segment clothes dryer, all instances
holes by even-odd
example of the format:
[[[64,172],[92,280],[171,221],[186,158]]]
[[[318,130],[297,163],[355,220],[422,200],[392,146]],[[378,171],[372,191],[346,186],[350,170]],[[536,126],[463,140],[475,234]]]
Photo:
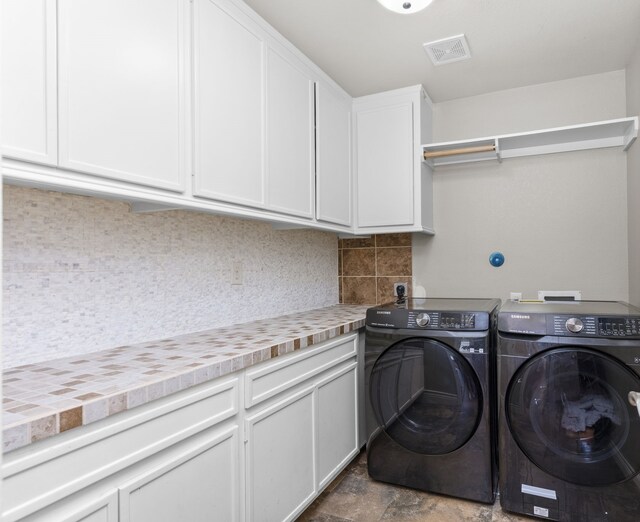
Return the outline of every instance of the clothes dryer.
[[[367,310],[365,344],[365,375],[368,472],[373,479],[427,491],[488,503],[494,503],[497,484],[494,391],[494,338],[493,329],[500,301],[495,299],[408,299],[373,308]]]
[[[577,301],[573,302],[524,303],[508,302],[500,310],[498,322],[498,352],[500,499],[505,510],[552,520],[571,522],[605,521],[620,522],[637,522],[640,518],[640,417],[637,409],[629,401],[629,392],[640,392],[640,310],[625,303]]]

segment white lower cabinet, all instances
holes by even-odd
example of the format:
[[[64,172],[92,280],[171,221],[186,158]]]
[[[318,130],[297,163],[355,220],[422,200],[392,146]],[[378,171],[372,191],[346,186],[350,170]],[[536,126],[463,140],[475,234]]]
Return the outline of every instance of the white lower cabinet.
[[[357,374],[358,334],[348,334],[303,351],[285,356],[247,371],[245,382],[245,406],[247,410],[245,438],[245,471],[247,486],[247,519],[253,522],[292,521],[303,511],[359,451],[358,434],[358,378]]]
[[[182,520],[191,522],[210,521],[215,512],[214,520],[239,521],[239,499],[238,426],[220,432],[216,432],[202,441],[187,445],[181,453],[150,469],[119,488],[119,522],[171,522]]]
[[[176,393],[150,403],[8,453],[2,463],[3,495],[0,522],[195,522],[290,521],[295,519],[358,452],[358,333],[351,333]]]
[[[359,451],[358,434],[358,424],[357,363],[354,362],[323,380],[317,387],[317,428],[318,432],[317,465],[318,487],[322,489],[329,484]]]
[[[289,521],[294,519],[304,506],[314,498],[316,492],[314,472],[315,436],[314,388],[307,388],[251,415],[246,421],[246,448],[248,519],[257,522]]]

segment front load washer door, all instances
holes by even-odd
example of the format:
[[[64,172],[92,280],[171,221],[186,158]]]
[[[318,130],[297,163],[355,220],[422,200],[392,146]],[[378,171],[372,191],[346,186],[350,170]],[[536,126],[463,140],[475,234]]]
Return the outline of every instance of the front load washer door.
[[[640,470],[640,419],[636,410],[627,403],[628,392],[639,388],[640,378],[617,359],[597,351],[575,347],[561,347],[537,354],[522,365],[514,375],[508,387],[505,398],[505,414],[511,434],[521,450],[534,464],[549,474],[570,483],[591,486],[602,486],[618,483],[634,477]]]
[[[371,403],[379,426],[396,442],[410,451],[428,455],[440,455],[449,453],[463,446],[475,432],[481,417],[483,405],[482,392],[478,379],[471,365],[458,352],[444,344],[431,339],[415,338],[402,341],[388,348],[377,360],[372,370],[369,391]]]

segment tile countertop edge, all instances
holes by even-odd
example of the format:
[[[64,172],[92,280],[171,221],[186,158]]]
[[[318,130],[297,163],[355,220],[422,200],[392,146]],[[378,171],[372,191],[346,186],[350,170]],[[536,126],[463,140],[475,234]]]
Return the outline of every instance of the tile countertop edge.
[[[179,336],[151,343],[144,343],[12,368],[5,372],[4,383],[5,389],[3,415],[3,453],[9,452],[74,428],[83,426],[172,394],[289,353],[312,346],[363,327],[367,306],[349,305],[335,305],[329,307],[290,314],[284,316],[208,330]],[[118,362],[128,356],[139,364],[153,363],[155,353],[166,355],[167,350],[173,356],[165,358],[181,361],[169,373],[153,378],[154,369],[143,372],[146,366],[127,368]],[[33,381],[42,376],[54,375],[58,381],[73,380],[50,386],[60,388],[48,394],[44,391],[35,399],[26,392],[16,394],[17,398],[12,398],[11,391],[21,391],[37,384],[19,377],[33,374]],[[99,377],[103,384],[95,383],[95,390],[91,385],[92,369],[115,369]],[[268,336],[268,328],[276,330],[284,329],[283,335]],[[64,390],[82,393],[71,399],[64,396]],[[212,337],[232,336],[229,340],[208,342]],[[63,387],[84,384],[83,390]],[[287,335],[287,327],[294,331],[294,335]],[[67,369],[76,364],[75,373]],[[189,352],[188,356],[179,355],[183,350]],[[60,393],[61,399],[56,401],[55,393]],[[85,376],[89,381],[74,380]],[[64,375],[81,372],[80,376]],[[104,380],[111,386],[105,390]],[[56,366],[64,369],[55,373]],[[155,363],[151,368],[163,365]],[[119,372],[124,367],[127,371]]]

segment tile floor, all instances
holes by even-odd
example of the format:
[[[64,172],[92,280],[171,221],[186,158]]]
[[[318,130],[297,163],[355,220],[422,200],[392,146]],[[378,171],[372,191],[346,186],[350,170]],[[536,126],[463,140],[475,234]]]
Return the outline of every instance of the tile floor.
[[[374,522],[383,521],[406,522],[532,522],[532,518],[518,516],[503,512],[498,501],[492,506],[428,493],[374,481],[368,476],[366,462],[366,452],[363,451],[327,488],[313,504],[298,518],[298,522]]]

